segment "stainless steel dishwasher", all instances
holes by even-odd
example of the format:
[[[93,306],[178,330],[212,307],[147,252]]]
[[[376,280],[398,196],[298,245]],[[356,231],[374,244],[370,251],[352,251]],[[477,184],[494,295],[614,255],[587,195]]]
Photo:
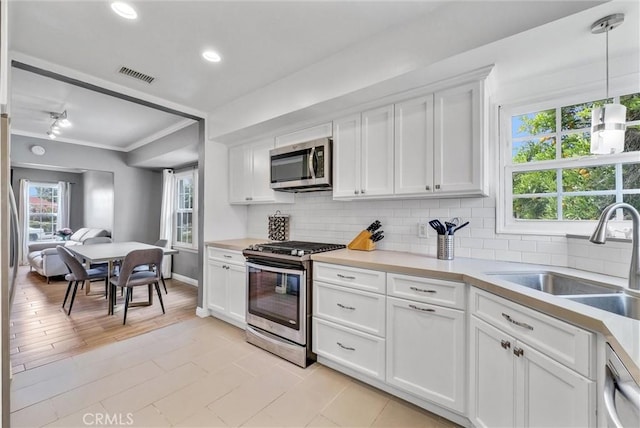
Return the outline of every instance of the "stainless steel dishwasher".
[[[636,428],[640,426],[640,388],[612,348],[607,343],[606,352],[606,373],[604,389],[604,402],[607,413],[607,426],[613,428]]]

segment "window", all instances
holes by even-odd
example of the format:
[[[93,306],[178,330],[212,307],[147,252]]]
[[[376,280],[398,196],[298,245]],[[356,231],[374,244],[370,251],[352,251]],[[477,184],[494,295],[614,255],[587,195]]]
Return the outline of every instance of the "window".
[[[40,241],[53,239],[58,228],[58,218],[60,203],[60,190],[57,183],[30,183],[28,191],[28,241]]]
[[[194,170],[175,174],[175,193],[176,197],[175,204],[175,232],[174,245],[184,247],[197,248],[197,240],[196,236],[197,224],[196,218],[197,214],[196,202],[197,204],[196,189],[197,182]]]
[[[538,108],[519,108],[505,109],[500,117],[504,124],[502,135],[505,149],[502,154],[503,217],[502,232],[549,234],[589,233],[603,208],[614,202],[627,202],[640,210],[640,92],[613,98],[609,100],[627,106],[627,127],[624,152],[620,154],[595,156],[590,154],[590,132],[592,108],[603,104],[607,100],[595,100],[566,105]],[[615,220],[625,220],[620,209]]]

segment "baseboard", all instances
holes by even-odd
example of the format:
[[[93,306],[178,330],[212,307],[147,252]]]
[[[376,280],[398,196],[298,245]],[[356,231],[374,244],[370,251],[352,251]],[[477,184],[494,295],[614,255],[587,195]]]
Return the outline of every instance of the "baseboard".
[[[198,287],[198,282],[197,280],[172,272],[172,278],[185,283],[193,286]]]
[[[196,315],[199,317],[204,318],[210,316],[210,313],[208,309],[200,307],[197,307],[196,310]]]

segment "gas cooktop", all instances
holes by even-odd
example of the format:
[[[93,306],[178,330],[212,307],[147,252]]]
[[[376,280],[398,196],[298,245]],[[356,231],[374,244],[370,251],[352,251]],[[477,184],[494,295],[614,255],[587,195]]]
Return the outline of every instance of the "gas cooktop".
[[[345,248],[346,246],[342,244],[320,243],[300,241],[283,241],[281,242],[271,242],[253,245],[246,249],[245,252],[258,252],[266,255],[271,254],[301,257],[308,255]]]

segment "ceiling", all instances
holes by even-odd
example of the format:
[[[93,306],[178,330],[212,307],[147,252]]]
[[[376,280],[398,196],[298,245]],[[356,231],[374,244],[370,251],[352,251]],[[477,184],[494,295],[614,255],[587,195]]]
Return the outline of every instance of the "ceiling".
[[[132,1],[140,18],[134,22],[125,20],[112,13],[108,1],[40,1],[20,0],[9,3],[10,53],[16,60],[200,117],[222,109],[238,100],[284,81],[330,57],[338,58],[355,50],[371,55],[366,46],[371,40],[381,40],[385,33],[398,34],[413,25],[428,21],[420,18],[434,15],[456,3],[459,11],[463,2],[437,1]],[[59,140],[125,151],[129,151],[190,123],[182,117],[14,68],[11,77],[13,132],[44,137],[50,123],[48,112],[66,110],[74,126]],[[506,37],[603,2],[567,1],[563,2],[521,2],[532,7],[541,4],[551,12],[532,17],[533,13],[522,13],[517,20],[509,19],[503,32],[497,31],[495,37]],[[476,8],[473,16],[459,16],[461,22],[478,22],[498,28],[500,20],[509,18],[498,13],[503,2],[483,2],[491,13],[479,18]],[[155,80],[150,84],[117,73],[122,66],[153,76]],[[401,71],[409,66],[396,60],[399,49],[392,47],[397,52],[375,51],[382,68],[389,55],[396,54],[392,66]],[[204,48],[216,49],[222,57],[221,63],[208,63],[200,57]],[[437,26],[456,34],[465,34],[465,28],[440,22]],[[172,162],[168,154],[163,162]],[[413,68],[419,63],[411,58]]]

